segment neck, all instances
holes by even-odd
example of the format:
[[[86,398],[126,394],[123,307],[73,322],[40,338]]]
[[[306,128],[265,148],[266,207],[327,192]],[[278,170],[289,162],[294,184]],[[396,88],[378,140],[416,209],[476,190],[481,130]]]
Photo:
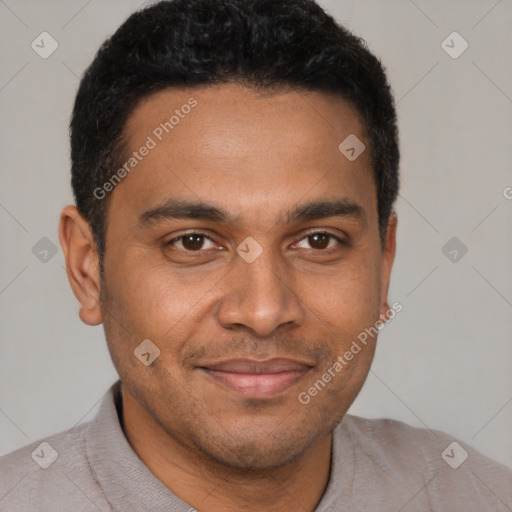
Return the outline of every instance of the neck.
[[[287,466],[261,471],[245,471],[220,465],[200,453],[184,445],[165,432],[128,392],[122,386],[123,420],[124,432],[134,451],[149,469],[168,489],[185,502],[199,511],[206,510],[214,510],[218,512],[230,512],[234,510],[278,512],[285,510],[292,512],[313,512],[324,494],[328,482],[330,471],[332,434],[328,434],[322,437],[297,460]]]

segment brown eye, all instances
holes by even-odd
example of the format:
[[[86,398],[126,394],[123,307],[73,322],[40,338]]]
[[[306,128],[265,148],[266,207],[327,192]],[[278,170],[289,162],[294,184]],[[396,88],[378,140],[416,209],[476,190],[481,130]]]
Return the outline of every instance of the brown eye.
[[[330,239],[330,235],[320,233],[318,234],[312,235],[308,237],[311,246],[316,249],[324,249],[328,247]]]
[[[204,243],[204,237],[201,235],[187,235],[182,238],[182,243],[184,248],[188,250],[196,250],[201,249]]]
[[[299,247],[305,240],[309,244],[309,248],[315,250],[323,250],[332,248],[337,243],[339,245],[344,245],[344,242],[339,238],[329,233],[318,232],[309,235],[303,239],[299,243]],[[334,245],[332,243],[334,241]]]
[[[174,246],[178,248],[186,251],[197,252],[205,248],[205,243],[209,242],[209,243],[213,245],[213,243],[211,239],[205,235],[196,233],[191,233],[176,238],[170,241],[167,245]]]

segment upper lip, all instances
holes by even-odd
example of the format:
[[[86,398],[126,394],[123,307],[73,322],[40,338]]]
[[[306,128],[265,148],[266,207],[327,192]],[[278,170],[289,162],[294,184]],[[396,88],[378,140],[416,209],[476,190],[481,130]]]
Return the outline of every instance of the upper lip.
[[[216,363],[200,365],[200,368],[211,370],[221,371],[233,373],[248,374],[274,374],[286,372],[291,372],[304,371],[312,367],[312,365],[298,360],[283,358],[276,358],[261,360],[246,358],[239,358],[235,359],[225,360]]]

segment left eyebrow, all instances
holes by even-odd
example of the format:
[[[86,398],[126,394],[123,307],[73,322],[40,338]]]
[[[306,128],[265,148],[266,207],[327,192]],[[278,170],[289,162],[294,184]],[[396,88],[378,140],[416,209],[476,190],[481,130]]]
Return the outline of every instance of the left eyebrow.
[[[163,203],[142,213],[139,218],[139,223],[141,227],[152,224],[157,224],[166,220],[177,219],[188,219],[203,220],[228,224],[235,224],[239,217],[234,217],[228,212],[212,204],[201,201],[192,201],[170,198]],[[306,221],[318,220],[331,217],[351,218],[366,225],[367,219],[364,208],[358,204],[344,199],[332,200],[334,201],[322,200],[312,201],[295,207],[285,213],[279,223],[284,225]]]
[[[297,206],[285,215],[283,223],[288,224],[300,221],[309,221],[332,217],[348,217],[366,224],[367,220],[366,214],[364,208],[359,204],[343,199],[331,201],[315,201]]]

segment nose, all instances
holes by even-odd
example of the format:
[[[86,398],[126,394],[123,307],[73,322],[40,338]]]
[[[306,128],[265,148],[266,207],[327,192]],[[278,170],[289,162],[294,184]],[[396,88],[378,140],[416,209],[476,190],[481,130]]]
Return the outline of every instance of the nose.
[[[284,325],[296,327],[303,324],[305,315],[305,309],[296,292],[291,270],[286,267],[286,263],[270,250],[264,250],[251,264],[237,255],[233,263],[234,267],[229,273],[223,283],[222,295],[217,305],[216,312],[218,321],[224,328],[232,330],[248,330],[254,337],[267,337]]]

